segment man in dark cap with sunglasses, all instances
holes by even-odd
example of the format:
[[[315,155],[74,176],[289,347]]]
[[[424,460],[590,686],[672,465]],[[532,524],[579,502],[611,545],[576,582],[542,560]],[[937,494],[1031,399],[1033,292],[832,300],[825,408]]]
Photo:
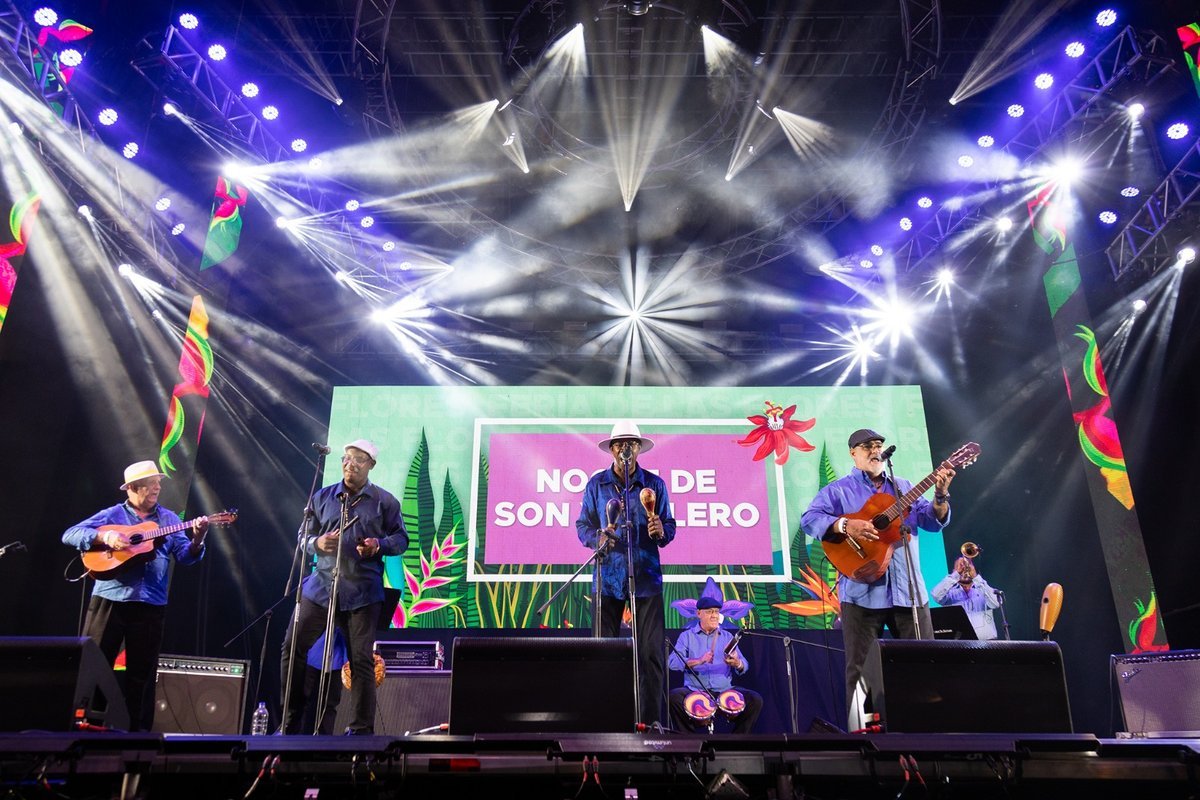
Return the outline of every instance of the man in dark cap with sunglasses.
[[[868,579],[840,574],[837,584],[845,652],[845,669],[849,730],[863,729],[862,706],[856,699],[856,692],[862,691],[869,705],[869,687],[859,687],[864,665],[873,643],[880,638],[886,625],[896,639],[933,639],[933,630],[924,578],[921,574],[917,530],[939,531],[949,522],[950,512],[948,488],[956,472],[948,467],[936,471],[933,501],[919,496],[901,521],[912,535],[906,545],[902,540],[892,548],[890,561],[880,576]],[[853,517],[877,494],[904,496],[912,487],[912,483],[900,477],[889,478],[883,436],[871,429],[864,428],[854,431],[848,438],[849,453],[855,465],[850,473],[822,487],[800,519],[804,532],[818,540],[864,544],[880,541],[880,532],[874,524],[878,517],[859,519]]]

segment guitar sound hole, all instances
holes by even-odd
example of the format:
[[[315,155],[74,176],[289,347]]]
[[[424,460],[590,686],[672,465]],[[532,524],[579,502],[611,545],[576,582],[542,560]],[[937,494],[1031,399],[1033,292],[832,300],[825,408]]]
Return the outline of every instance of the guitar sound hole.
[[[134,534],[129,537],[129,541],[131,545],[140,544],[143,540],[143,535],[139,533],[140,534]]]
[[[876,529],[881,531],[886,529],[891,523],[891,519],[885,514],[880,514],[872,519],[872,524]]]

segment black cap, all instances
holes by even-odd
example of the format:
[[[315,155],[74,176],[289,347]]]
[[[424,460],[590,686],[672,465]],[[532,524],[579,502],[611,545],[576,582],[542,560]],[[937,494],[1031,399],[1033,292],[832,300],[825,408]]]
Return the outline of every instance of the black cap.
[[[715,597],[706,595],[702,595],[698,600],[696,604],[696,609],[721,608],[722,604],[721,600]]]
[[[865,442],[876,440],[882,442],[886,441],[885,437],[870,429],[859,429],[850,435],[847,446],[851,449]]]

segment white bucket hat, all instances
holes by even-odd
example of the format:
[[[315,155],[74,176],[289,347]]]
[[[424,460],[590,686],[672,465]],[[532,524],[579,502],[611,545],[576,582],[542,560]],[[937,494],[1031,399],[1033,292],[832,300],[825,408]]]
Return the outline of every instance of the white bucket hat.
[[[368,440],[359,438],[353,441],[344,446],[343,451],[354,448],[367,453],[374,462],[378,462],[378,447],[372,442]]]
[[[623,439],[637,439],[640,443],[642,453],[646,452],[653,448],[653,441],[642,436],[637,425],[630,421],[620,421],[613,425],[609,438],[599,441],[599,448],[607,453],[612,442]]]
[[[124,471],[124,483],[118,488],[122,491],[127,490],[129,485],[138,481],[154,477],[164,478],[169,476],[159,471],[157,465],[154,461],[147,460],[134,463],[126,467]]]

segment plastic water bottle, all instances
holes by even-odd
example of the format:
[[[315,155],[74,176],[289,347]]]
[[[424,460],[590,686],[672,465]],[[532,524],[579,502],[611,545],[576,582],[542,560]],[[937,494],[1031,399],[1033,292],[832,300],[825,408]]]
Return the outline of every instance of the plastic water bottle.
[[[260,701],[257,706],[252,716],[251,731],[251,735],[265,735],[268,733],[269,721],[269,713],[265,703]]]

